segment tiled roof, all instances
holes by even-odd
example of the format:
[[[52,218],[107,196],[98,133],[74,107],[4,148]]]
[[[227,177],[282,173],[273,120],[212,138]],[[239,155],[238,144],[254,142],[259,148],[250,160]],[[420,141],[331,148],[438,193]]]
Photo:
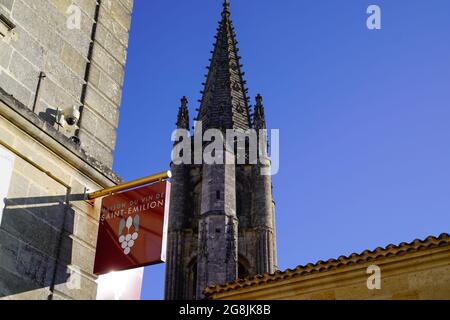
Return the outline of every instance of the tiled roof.
[[[412,253],[423,250],[438,247],[442,247],[450,245],[450,234],[444,233],[437,237],[431,236],[423,240],[417,239],[409,243],[402,242],[398,245],[391,244],[383,248],[379,247],[372,251],[366,250],[359,254],[354,253],[349,256],[342,256],[337,259],[330,259],[327,261],[319,261],[314,264],[310,263],[304,266],[299,266],[294,269],[288,269],[284,271],[277,271],[272,274],[267,274],[254,276],[241,279],[221,285],[217,285],[206,288],[204,291],[205,296],[209,297],[214,294],[271,282],[284,279],[289,279],[294,277],[312,274],[331,270],[347,266],[366,263],[374,260],[388,257],[397,256],[408,253]]]

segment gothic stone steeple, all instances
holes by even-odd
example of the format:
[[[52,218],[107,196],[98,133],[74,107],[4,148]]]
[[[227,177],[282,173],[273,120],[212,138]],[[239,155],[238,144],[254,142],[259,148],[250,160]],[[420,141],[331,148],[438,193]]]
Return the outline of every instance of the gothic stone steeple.
[[[251,127],[247,94],[247,90],[243,78],[244,74],[241,70],[239,51],[235,37],[234,28],[230,16],[229,3],[226,1],[223,8],[222,17],[217,30],[216,40],[205,84],[202,93],[203,95],[197,119],[203,122],[203,129],[214,128],[222,128],[226,129],[233,128],[248,129]]]
[[[224,283],[242,277],[276,271],[275,227],[271,177],[267,175],[261,175],[261,168],[271,166],[267,163],[251,165],[219,164],[192,164],[172,165],[172,184],[168,238],[165,299],[203,299],[203,289],[210,285]],[[202,122],[203,129],[266,129],[266,121],[261,96],[257,95],[254,117],[250,118],[249,103],[239,61],[237,45],[230,16],[229,2],[225,1],[217,32],[216,41],[199,109],[197,120]],[[187,106],[187,98],[182,98],[177,121],[177,128],[189,129],[189,116]],[[267,144],[267,138],[263,135],[263,143]]]

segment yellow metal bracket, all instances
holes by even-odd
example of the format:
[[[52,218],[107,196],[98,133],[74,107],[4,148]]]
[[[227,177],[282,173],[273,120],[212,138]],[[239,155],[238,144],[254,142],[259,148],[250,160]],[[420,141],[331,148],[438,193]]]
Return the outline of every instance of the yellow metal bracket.
[[[87,200],[91,201],[101,197],[107,196],[118,192],[138,187],[155,182],[164,180],[168,179],[172,177],[171,171],[167,171],[156,174],[135,180],[122,184],[115,186],[107,188],[91,193],[87,194]]]

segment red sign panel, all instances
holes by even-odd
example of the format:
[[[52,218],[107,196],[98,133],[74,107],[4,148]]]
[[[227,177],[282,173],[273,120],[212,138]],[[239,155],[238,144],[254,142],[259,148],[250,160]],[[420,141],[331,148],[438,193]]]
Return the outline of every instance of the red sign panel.
[[[120,271],[165,262],[167,224],[168,220],[168,209],[170,194],[170,182],[161,182],[152,185],[106,197],[102,201],[94,269],[94,274],[99,275],[115,271]]]

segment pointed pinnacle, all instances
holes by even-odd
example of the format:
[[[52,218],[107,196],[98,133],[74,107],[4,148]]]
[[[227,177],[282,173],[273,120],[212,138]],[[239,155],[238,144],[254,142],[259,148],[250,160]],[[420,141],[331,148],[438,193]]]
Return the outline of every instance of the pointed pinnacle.
[[[263,99],[261,95],[259,93],[256,97],[256,106],[262,106],[262,103]]]
[[[225,18],[229,17],[230,13],[230,5],[229,0],[224,0],[223,7],[222,17]]]
[[[188,98],[187,100],[186,96],[183,96],[181,100],[181,106],[184,107],[182,108],[187,107],[188,102]]]

